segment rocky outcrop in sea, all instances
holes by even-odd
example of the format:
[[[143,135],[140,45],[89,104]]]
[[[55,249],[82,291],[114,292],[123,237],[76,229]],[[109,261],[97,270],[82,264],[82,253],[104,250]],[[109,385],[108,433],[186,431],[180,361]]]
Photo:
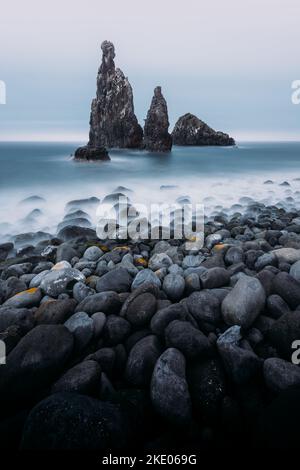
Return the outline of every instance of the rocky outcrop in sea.
[[[97,81],[97,90],[96,97],[92,102],[90,120],[89,146],[94,147],[140,148],[142,142],[143,132],[138,122],[134,112],[133,95],[132,88],[128,80],[120,69],[115,67],[114,59],[115,55],[115,49],[113,44],[108,41],[104,41],[101,46],[103,52],[101,65],[98,72]]]
[[[107,149],[104,147],[92,147],[89,145],[81,147],[75,150],[74,159],[80,161],[99,161],[110,160],[110,158]]]
[[[230,146],[235,145],[235,141],[228,134],[218,131],[216,131],[210,127],[204,122],[192,114],[188,113],[179,118],[175,125],[172,133],[173,143],[174,145],[189,146]]]
[[[140,148],[142,145],[143,131],[137,120],[134,109],[132,88],[127,78],[120,69],[115,67],[114,59],[115,57],[115,49],[113,44],[108,41],[104,41],[101,46],[102,52],[102,62],[99,69],[97,77],[97,85],[96,98],[92,100],[90,119],[90,124],[89,141],[86,147],[79,148],[75,153],[75,159],[80,160],[109,160],[106,148]]]
[[[170,151],[172,147],[172,136],[168,133],[169,125],[168,112],[166,100],[162,94],[160,86],[157,86],[154,91],[154,95],[145,121],[144,132],[144,149],[155,152],[163,152]]]

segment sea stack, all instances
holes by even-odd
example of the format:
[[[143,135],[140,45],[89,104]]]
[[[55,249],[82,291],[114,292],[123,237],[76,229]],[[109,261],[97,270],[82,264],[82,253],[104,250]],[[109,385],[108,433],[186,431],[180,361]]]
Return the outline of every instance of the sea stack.
[[[101,65],[98,72],[97,81],[97,90],[96,97],[92,102],[91,108],[90,125],[89,145],[93,147],[98,147],[98,146],[110,148],[114,147],[123,148],[137,148],[141,147],[143,132],[141,127],[138,123],[134,110],[132,88],[128,80],[120,69],[115,67],[114,59],[115,55],[115,49],[113,44],[108,41],[104,41],[101,46],[103,52]]]
[[[144,148],[149,151],[156,152],[167,152],[171,150],[172,146],[172,136],[168,133],[169,125],[167,103],[161,91],[161,87],[157,86],[154,90],[154,95],[152,99],[151,105],[148,111],[146,121],[145,119],[144,134]]]
[[[187,146],[234,146],[236,141],[227,134],[219,131],[216,131],[194,115],[187,113],[179,118],[175,125],[174,129],[172,133],[173,141],[174,145]]]
[[[104,41],[101,46],[102,52],[102,60],[97,77],[97,86],[96,97],[92,102],[91,107],[89,141],[86,147],[82,147],[75,152],[75,159],[85,159],[90,160],[109,159],[106,149],[114,147],[121,148],[142,148],[143,131],[137,120],[134,110],[132,88],[128,80],[120,69],[115,67],[114,59],[115,57],[115,49],[113,43],[108,41]]]

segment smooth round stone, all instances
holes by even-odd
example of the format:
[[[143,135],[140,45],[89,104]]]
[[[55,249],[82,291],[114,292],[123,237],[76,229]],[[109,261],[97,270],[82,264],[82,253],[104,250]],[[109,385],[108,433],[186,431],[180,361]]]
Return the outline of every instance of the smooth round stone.
[[[92,321],[93,319],[94,333],[94,337],[97,338],[101,335],[102,332],[106,322],[106,315],[102,312],[95,312],[91,317]]]
[[[199,267],[204,258],[202,255],[189,255],[185,256],[182,262],[182,269],[191,268]]]
[[[228,348],[219,348],[219,352],[223,361],[225,369],[228,375],[232,378],[233,382],[239,385],[246,384],[254,378],[260,376],[261,372],[262,361],[255,353],[250,350],[246,349],[236,346],[231,346]]]
[[[146,283],[148,283],[153,284],[160,288],[161,286],[161,281],[151,269],[146,269],[139,271],[139,272],[134,279],[132,283],[131,290],[137,289],[139,287]]]
[[[162,347],[157,337],[153,335],[150,335],[143,338],[134,345],[130,351],[126,366],[125,375],[127,381],[131,384],[137,387],[145,387],[150,383],[154,367],[161,353]]]
[[[84,300],[87,296],[96,294],[95,293],[95,291],[82,282],[78,282],[74,285],[73,290],[73,296],[75,300],[79,303]]]
[[[187,321],[173,320],[167,327],[165,331],[165,335],[166,343],[167,347],[173,347],[178,349],[184,354],[186,358],[193,359],[202,357],[207,354],[211,351],[211,347],[210,343],[208,339],[202,332]]]
[[[56,256],[56,262],[58,263],[64,260],[70,262],[73,258],[77,256],[77,253],[73,247],[72,247],[67,243],[63,243],[57,247]]]
[[[191,273],[185,277],[185,290],[187,295],[189,295],[194,292],[196,291],[200,291],[201,287],[200,284],[200,280],[198,274],[194,273]]]
[[[168,269],[169,274],[172,274],[183,275],[184,271],[183,271],[182,267],[176,264],[172,264],[174,265],[171,265]]]
[[[270,295],[267,299],[267,303],[268,315],[273,318],[276,319],[280,318],[283,314],[290,312],[289,306],[287,304],[279,295],[273,294],[274,295]]]
[[[123,318],[116,315],[109,315],[106,321],[103,332],[104,339],[106,344],[110,346],[115,346],[124,341],[130,333],[131,327],[129,322]]]
[[[154,248],[153,251],[154,254],[162,253],[166,253],[166,251],[172,246],[166,241],[163,240],[156,243]]]
[[[177,274],[169,274],[164,278],[163,285],[163,289],[164,291],[167,295],[169,299],[175,302],[181,299],[185,288],[185,281],[183,277],[181,275]]]
[[[35,276],[36,275],[32,273],[30,274],[21,274],[23,275],[19,277],[21,278],[19,278],[21,282],[26,282],[24,283],[28,286],[32,280]]]
[[[27,284],[19,278],[13,276],[3,282],[2,286],[3,294],[2,294],[4,299],[8,299],[20,292],[27,290]]]
[[[49,270],[45,270],[34,276],[30,282],[29,287],[32,288],[39,287],[41,282],[46,275],[50,272]]]
[[[184,356],[181,352],[174,348],[169,348],[161,355],[157,361],[153,372],[150,389],[151,400],[154,408],[158,414],[162,416],[167,420],[174,424],[184,425],[190,422],[191,418],[191,401],[188,386],[186,379],[186,364]]]
[[[285,272],[281,272],[273,278],[272,285],[272,292],[282,297],[292,309],[296,309],[300,304],[300,282],[293,277],[289,274]]]
[[[286,313],[283,315],[270,326],[267,332],[267,336],[271,343],[280,353],[285,359],[290,360],[293,352],[292,347],[293,342],[300,339],[300,318],[299,311],[295,310],[297,311]]]
[[[219,323],[221,315],[220,308],[220,302],[218,297],[211,291],[207,290],[205,290],[198,292],[193,292],[188,298],[186,303],[189,311],[193,317],[194,317],[198,324],[208,323],[212,325],[216,325]]]
[[[10,402],[16,400],[19,406],[26,398],[32,399],[36,393],[41,391],[48,387],[61,372],[70,358],[73,350],[74,341],[71,333],[62,325],[38,325],[25,335],[15,347],[8,356],[5,367],[1,368],[1,379],[0,386],[1,400],[6,396]],[[2,404],[4,407],[4,399]]]
[[[230,276],[226,269],[219,267],[214,267],[216,268],[211,268],[206,271],[200,275],[200,279],[202,287],[205,289],[211,289],[225,286],[229,284],[230,280]]]
[[[103,292],[92,295],[87,297],[77,306],[76,310],[77,312],[84,311],[90,315],[99,311],[106,313],[104,314],[109,314],[117,312],[120,310],[121,304],[118,294],[112,291],[113,292]]]
[[[292,264],[298,261],[300,261],[300,249],[290,248],[282,248],[274,250],[273,251],[274,255],[278,258],[278,262],[286,262],[290,264]]]
[[[236,246],[232,246],[226,251],[225,256],[225,263],[230,266],[233,264],[236,264],[241,263],[244,261],[245,257],[244,253],[242,249]]]
[[[112,374],[114,368],[116,357],[116,353],[114,349],[109,347],[105,347],[100,349],[94,353],[88,356],[87,356],[86,360],[94,360],[101,366],[101,370],[110,375]]]
[[[35,320],[37,324],[57,324],[64,323],[74,312],[76,305],[76,301],[73,299],[65,299],[63,300],[53,300],[42,302],[40,306],[34,314]]]
[[[92,319],[84,312],[77,312],[68,319],[65,323],[65,327],[74,335],[76,347],[80,350],[84,349],[88,344],[92,338],[94,334],[94,324]]]
[[[300,260],[299,260],[291,266],[289,273],[294,279],[300,282]]]
[[[134,299],[129,304],[125,314],[127,320],[134,326],[139,328],[144,326],[148,324],[156,311],[157,300],[153,294],[149,292],[145,292],[140,294]]]
[[[3,304],[4,307],[21,308],[30,308],[36,306],[38,306],[42,298],[42,294],[40,289],[36,288],[32,288],[21,292],[20,292],[9,299]]]
[[[86,260],[91,261],[98,261],[99,259],[103,254],[103,252],[99,247],[95,246],[90,246],[92,247],[87,248],[83,256]]]
[[[32,311],[26,308],[18,308],[6,307],[0,306],[0,332],[2,332],[8,328],[14,325],[20,327],[22,334],[26,333],[34,327],[34,317]]]
[[[98,292],[113,291],[118,293],[125,292],[129,292],[132,282],[132,277],[124,267],[118,267],[110,271],[99,278],[96,285],[96,291]]]
[[[300,387],[300,369],[298,366],[279,358],[268,358],[264,363],[263,371],[266,384],[268,388],[277,393],[290,388],[295,387]]]
[[[256,271],[260,271],[266,267],[267,266],[277,266],[278,262],[277,257],[271,252],[267,253],[266,253],[259,257],[257,259],[254,266],[256,270]]]
[[[239,325],[245,328],[249,328],[255,320],[264,307],[266,298],[266,295],[263,287],[259,280],[248,276],[243,276],[238,281],[233,288],[225,298],[222,303],[222,312],[225,322],[229,325]]]
[[[91,394],[96,391],[100,383],[101,377],[101,368],[97,362],[93,360],[86,360],[76,365],[63,374],[54,384],[52,387],[52,393],[63,392],[75,392],[81,394]]]
[[[182,304],[178,303],[179,304],[172,304],[168,306],[157,311],[153,317],[152,317],[150,326],[153,333],[159,336],[163,335],[166,327],[171,321],[179,319],[180,320],[185,320],[187,316],[186,310]]]
[[[70,267],[69,263],[63,261],[54,266],[50,272],[41,280],[40,286],[44,293],[53,297],[57,297],[59,294],[68,292],[68,290],[72,289],[74,284],[78,281],[85,281],[85,276],[78,270]]]
[[[41,449],[48,450],[64,450],[68,449],[102,451],[115,448],[125,449],[133,444],[133,420],[128,419],[128,415],[120,410],[120,405],[100,400],[78,393],[59,392],[51,395],[37,404],[31,411],[26,421],[22,438],[21,449],[37,450]]]
[[[150,258],[149,263],[148,265],[151,270],[156,271],[162,268],[169,268],[173,263],[172,259],[166,254],[164,253],[159,253],[154,255]]]

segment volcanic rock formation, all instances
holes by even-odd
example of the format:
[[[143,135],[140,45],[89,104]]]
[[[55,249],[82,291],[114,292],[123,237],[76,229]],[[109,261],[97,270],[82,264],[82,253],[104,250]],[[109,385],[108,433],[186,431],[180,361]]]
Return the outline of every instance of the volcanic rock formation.
[[[74,156],[75,160],[90,160],[94,161],[101,160],[110,160],[110,158],[107,151],[105,147],[92,147],[88,145],[86,146],[80,147],[75,151],[75,155]]]
[[[157,152],[163,152],[170,151],[172,146],[172,137],[168,131],[169,125],[167,105],[166,101],[161,92],[161,87],[157,86],[154,91],[154,95],[145,121],[144,132],[144,146],[146,150]]]
[[[104,146],[109,148],[113,147],[126,148],[140,148],[142,141],[143,132],[134,113],[133,96],[132,88],[127,78],[119,68],[115,68],[114,58],[115,54],[114,45],[110,42],[104,41],[101,46],[103,53],[101,65],[98,72],[97,81],[97,89],[96,98],[92,101],[90,121],[90,126],[89,145],[92,147]]]
[[[173,144],[177,145],[188,146],[188,145],[199,146],[213,145],[218,146],[230,146],[235,145],[235,141],[227,134],[213,129],[194,115],[187,113],[179,118],[174,127],[172,134],[173,140]]]

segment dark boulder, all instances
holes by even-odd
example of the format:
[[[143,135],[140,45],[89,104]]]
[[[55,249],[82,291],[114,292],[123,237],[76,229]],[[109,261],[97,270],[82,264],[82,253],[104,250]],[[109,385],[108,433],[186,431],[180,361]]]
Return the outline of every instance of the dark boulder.
[[[195,116],[189,113],[187,113],[179,118],[174,127],[172,134],[174,145],[178,145],[187,146],[187,145],[200,146],[212,145],[217,146],[230,146],[235,145],[235,140],[228,135],[222,132],[218,132],[209,127],[208,125]]]

